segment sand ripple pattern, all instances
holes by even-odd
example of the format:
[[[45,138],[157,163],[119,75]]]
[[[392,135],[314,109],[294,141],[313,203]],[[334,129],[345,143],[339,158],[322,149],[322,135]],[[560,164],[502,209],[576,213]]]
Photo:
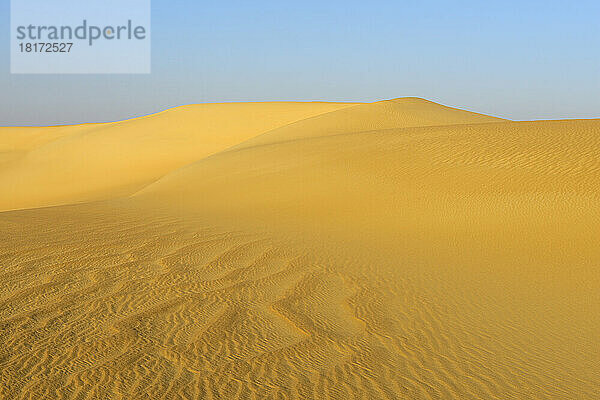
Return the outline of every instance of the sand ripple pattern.
[[[468,304],[474,297],[453,293],[464,288],[423,272],[364,265],[357,259],[331,258],[308,251],[291,250],[263,236],[211,228],[195,229],[171,217],[138,217],[134,211],[113,211],[112,219],[101,206],[79,206],[5,213],[0,220],[3,234],[0,256],[0,397],[14,399],[168,399],[337,398],[341,399],[564,398],[592,398],[600,392],[599,376],[581,374],[584,368],[598,368],[596,354],[576,355],[588,365],[573,366],[571,353],[547,354],[548,341],[560,343],[563,337],[538,338],[522,332],[525,325],[507,324],[508,319],[480,318],[501,312],[479,292],[479,302]]]

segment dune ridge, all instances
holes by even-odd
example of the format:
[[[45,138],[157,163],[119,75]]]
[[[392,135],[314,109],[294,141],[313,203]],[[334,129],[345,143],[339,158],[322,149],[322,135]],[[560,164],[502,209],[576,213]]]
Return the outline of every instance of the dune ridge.
[[[513,122],[443,106],[418,98],[403,98],[373,103],[275,103],[191,106],[121,123],[74,127],[1,129],[0,188],[0,321],[0,398],[136,399],[140,398],[461,399],[595,399],[600,391],[600,268],[600,156],[600,120]]]
[[[0,172],[0,186],[9,191],[11,195],[0,200],[0,210],[21,209],[107,199],[129,194],[160,177],[165,173],[210,154],[215,153],[249,138],[279,126],[317,114],[352,106],[352,103],[312,103],[274,102],[270,103],[230,103],[184,106],[147,116],[119,122],[43,128],[0,128],[0,137],[4,138],[0,154],[4,153],[6,162]]]
[[[348,133],[356,131],[408,127],[493,122],[501,119],[438,105],[423,99],[413,98],[401,98],[369,104],[351,103],[295,102],[206,104],[179,107],[151,115],[118,122],[37,128],[0,128],[0,134],[3,139],[0,162],[0,185],[10,191],[10,195],[0,201],[0,210],[23,209],[108,199],[132,194],[167,174],[210,155],[229,149],[268,142],[270,137],[285,136],[286,140],[297,139],[323,134]]]

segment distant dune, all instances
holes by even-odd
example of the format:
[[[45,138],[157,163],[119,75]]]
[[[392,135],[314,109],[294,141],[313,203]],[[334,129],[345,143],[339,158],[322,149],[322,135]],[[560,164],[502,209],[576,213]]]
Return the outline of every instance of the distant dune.
[[[8,162],[0,165],[0,187],[7,189],[11,194],[0,199],[0,210],[19,209],[57,205],[111,198],[132,193],[171,171],[277,127],[316,115],[351,106],[343,103],[232,103],[183,106],[157,114],[122,122],[45,128],[0,128],[0,136],[9,138],[0,142],[0,152]]]
[[[40,128],[0,128],[0,398],[147,399],[195,398],[474,399],[596,399],[600,387],[600,119],[515,122],[451,108],[416,98],[402,98],[374,103],[241,103],[185,106],[146,117],[116,123]]]

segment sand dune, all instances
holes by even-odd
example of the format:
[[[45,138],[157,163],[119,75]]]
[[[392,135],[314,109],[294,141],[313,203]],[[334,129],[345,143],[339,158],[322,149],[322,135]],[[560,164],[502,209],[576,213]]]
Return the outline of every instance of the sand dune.
[[[205,398],[510,399],[595,399],[600,391],[600,270],[600,120],[513,122],[441,106],[421,99],[407,98],[369,104],[271,103],[190,106],[131,121],[73,127],[0,129],[0,210],[0,337],[0,398]]]
[[[0,128],[0,135],[9,139],[1,145],[6,158],[10,157],[12,162],[5,164],[0,172],[0,186],[9,191],[9,195],[0,199],[0,210],[20,209],[107,199],[130,194],[172,170],[209,155],[225,149],[247,139],[277,127],[305,118],[353,105],[345,103],[232,103],[185,106],[153,115],[123,122],[37,129],[31,128]],[[42,134],[48,129],[49,135]]]

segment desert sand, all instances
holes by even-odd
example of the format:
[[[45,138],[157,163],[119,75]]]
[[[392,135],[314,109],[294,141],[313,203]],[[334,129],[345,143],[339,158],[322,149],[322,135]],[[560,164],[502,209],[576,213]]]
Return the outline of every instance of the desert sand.
[[[372,103],[264,103],[192,105],[122,122],[38,128],[0,128],[0,399],[598,399],[600,387],[600,119],[515,122],[450,108],[415,97]]]

